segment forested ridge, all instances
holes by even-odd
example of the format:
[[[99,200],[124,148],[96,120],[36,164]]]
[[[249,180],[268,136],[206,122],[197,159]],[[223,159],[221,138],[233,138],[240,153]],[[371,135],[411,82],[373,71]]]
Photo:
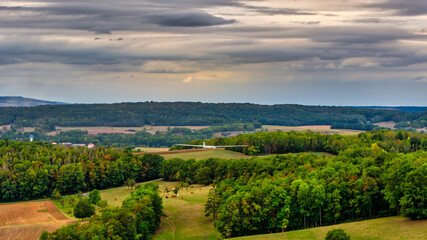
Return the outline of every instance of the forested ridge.
[[[392,121],[405,123],[410,127],[425,127],[427,111],[410,113],[401,111],[367,109],[344,107],[311,106],[295,105],[261,105],[246,103],[219,103],[181,102],[145,102],[140,103],[95,104],[79,105],[56,105],[29,107],[5,107],[0,109],[0,125],[12,124],[16,127],[38,127],[48,130],[54,130],[54,126],[110,126],[133,127],[148,125],[191,126],[202,125],[217,125],[233,123],[257,122],[266,125],[285,125],[289,126],[310,125],[331,125],[335,128],[342,128],[366,130],[371,130],[375,127],[371,123],[386,121]]]
[[[210,159],[200,161],[176,159],[166,160],[163,164],[162,175],[167,180],[206,184],[213,184],[205,210],[206,215],[213,217],[215,227],[226,237],[232,237],[256,234],[278,232],[334,224],[342,222],[401,214],[414,219],[427,219],[427,142],[426,134],[404,132],[377,131],[360,134],[356,137],[342,136],[323,136],[311,133],[267,133],[248,135],[242,138],[252,138],[253,143],[271,150],[273,146],[281,147],[284,142],[288,142],[287,146],[276,150],[276,153],[311,151],[320,145],[320,150],[338,154],[334,156],[311,153],[290,154],[259,158],[234,160]]]

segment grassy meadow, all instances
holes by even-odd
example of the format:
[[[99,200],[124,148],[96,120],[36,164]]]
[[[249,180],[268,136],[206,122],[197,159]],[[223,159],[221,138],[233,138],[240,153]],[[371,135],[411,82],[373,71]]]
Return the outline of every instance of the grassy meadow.
[[[214,227],[210,218],[204,216],[204,206],[211,186],[193,185],[187,189],[183,189],[178,192],[179,196],[180,197],[172,198],[172,192],[169,193],[169,197],[167,199],[164,189],[173,187],[178,184],[174,182],[156,181],[159,185],[161,193],[160,194],[163,198],[164,212],[168,215],[162,221],[160,228],[154,237],[155,240],[173,239],[177,240],[182,239],[208,239],[217,239],[218,233]],[[103,200],[107,200],[109,205],[119,207],[124,199],[129,196],[132,190],[125,186],[100,191],[101,197]]]
[[[351,240],[395,240],[393,239],[422,240],[427,239],[427,220],[412,221],[405,217],[395,216],[391,217],[381,218],[356,222],[339,224],[337,225],[300,230],[281,233],[250,236],[246,237],[234,238],[241,240],[256,240],[260,239],[279,240],[285,239],[290,240],[302,240],[306,239],[319,240],[323,240],[325,237],[327,232],[333,229],[341,228],[351,236]]]
[[[191,152],[177,153],[159,154],[162,156],[166,159],[179,158],[181,158],[185,160],[193,158],[197,160],[211,158],[233,159],[249,158],[251,157],[241,153],[240,153],[227,150],[217,149],[213,150],[196,152]]]

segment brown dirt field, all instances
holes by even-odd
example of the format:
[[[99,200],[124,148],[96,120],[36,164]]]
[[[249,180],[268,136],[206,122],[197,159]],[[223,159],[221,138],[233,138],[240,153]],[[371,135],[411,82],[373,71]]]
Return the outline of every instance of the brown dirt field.
[[[43,231],[54,231],[62,226],[76,222],[67,218],[59,212],[51,201],[37,201],[35,202],[27,202],[8,204],[0,204],[0,240],[38,239]]]

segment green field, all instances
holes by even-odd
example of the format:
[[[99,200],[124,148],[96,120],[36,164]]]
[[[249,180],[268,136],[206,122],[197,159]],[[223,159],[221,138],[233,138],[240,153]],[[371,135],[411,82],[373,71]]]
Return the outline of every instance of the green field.
[[[286,232],[284,234],[280,233],[234,238],[236,239],[247,240],[264,239],[277,240],[281,239],[294,240],[301,240],[305,239],[322,240],[324,239],[328,231],[337,228],[342,228],[351,236],[351,240],[391,240],[395,239],[422,240],[427,239],[427,220],[411,221],[409,218],[396,216],[394,217],[389,217],[349,223],[340,224],[332,226],[314,228],[302,230]]]
[[[161,192],[160,194],[163,198],[164,211],[168,216],[163,219],[160,227],[154,238],[155,240],[170,239],[205,239],[217,239],[218,232],[215,229],[210,218],[204,216],[204,204],[206,201],[210,186],[192,185],[194,187],[189,187],[188,190],[184,189],[179,192],[179,197],[175,198],[166,198],[165,187],[169,188],[174,186],[178,183],[172,182],[156,181],[159,185]],[[123,200],[130,195],[131,190],[126,187],[119,187],[100,191],[101,197],[103,200],[107,200],[109,205],[116,206],[120,206]],[[169,192],[169,196],[173,195]]]
[[[197,160],[204,159],[212,158],[233,159],[249,158],[251,157],[241,153],[240,153],[227,150],[214,150],[209,151],[191,152],[182,153],[170,154],[161,154],[165,159],[180,158],[185,159],[185,160],[193,158]]]

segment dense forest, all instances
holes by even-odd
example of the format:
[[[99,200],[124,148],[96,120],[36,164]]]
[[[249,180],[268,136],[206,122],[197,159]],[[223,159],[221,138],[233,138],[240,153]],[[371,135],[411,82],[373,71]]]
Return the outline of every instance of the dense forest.
[[[140,103],[97,104],[77,105],[54,105],[30,107],[5,107],[0,109],[0,126],[11,124],[16,128],[27,126],[32,127],[38,127],[47,131],[55,130],[55,126],[110,126],[133,127],[148,125],[182,126],[215,125],[234,123],[256,122],[265,125],[284,125],[288,126],[311,125],[331,125],[336,128],[346,127],[350,129],[371,130],[375,127],[371,123],[386,121],[394,121],[412,127],[423,127],[427,124],[426,119],[427,111],[410,113],[402,111],[359,108],[291,105],[261,105],[245,103],[218,103],[220,104],[193,102],[146,102]]]
[[[307,153],[290,154],[259,158],[234,160],[212,159],[196,161],[191,160],[174,159],[163,161],[162,176],[167,180],[206,184],[213,184],[214,188],[210,192],[205,211],[207,216],[212,216],[215,226],[224,236],[229,237],[276,232],[334,224],[342,222],[400,214],[415,219],[427,219],[427,135],[407,132],[376,131],[360,134],[356,137],[342,136],[325,136],[309,133],[266,133],[243,136],[256,144],[249,147],[260,147],[282,153],[321,150],[337,154],[331,156],[323,154]]]
[[[160,170],[163,159],[160,155],[146,154],[143,156],[134,156],[127,149],[123,150],[100,148],[91,149],[85,148],[69,148],[61,146],[52,146],[52,144],[36,142],[31,143],[0,141],[0,183],[0,201],[15,201],[49,197],[56,188],[61,194],[70,194],[85,191],[123,185],[127,179],[133,179],[137,181],[142,181],[159,178]]]

